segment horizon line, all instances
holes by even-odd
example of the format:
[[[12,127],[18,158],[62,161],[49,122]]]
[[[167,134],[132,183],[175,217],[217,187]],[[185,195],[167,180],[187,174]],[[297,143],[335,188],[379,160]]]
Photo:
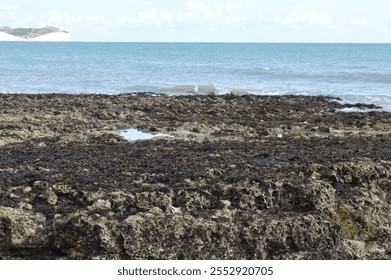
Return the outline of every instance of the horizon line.
[[[96,40],[98,41],[92,41],[73,40],[69,41],[0,41],[0,43],[167,43],[182,44],[180,43],[189,44],[391,44],[391,42],[309,42],[305,41],[299,42],[293,42],[285,41],[287,42],[271,41],[102,41]]]

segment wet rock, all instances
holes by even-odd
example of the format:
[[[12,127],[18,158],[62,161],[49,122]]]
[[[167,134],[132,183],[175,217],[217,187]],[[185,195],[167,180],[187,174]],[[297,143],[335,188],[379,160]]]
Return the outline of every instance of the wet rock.
[[[111,210],[111,202],[106,200],[98,199],[99,200],[95,201],[91,208],[93,209],[102,210]]]
[[[71,213],[65,216],[57,216],[54,220],[54,226],[53,230],[57,233],[54,237],[54,240],[52,246],[62,253],[63,257],[74,259],[115,259],[119,258],[121,250],[113,233],[118,223],[96,213],[91,213],[84,211],[78,211],[80,212]]]
[[[235,252],[230,251],[233,250],[223,244],[233,244],[235,239],[234,230],[225,225],[209,220],[198,218],[188,215],[181,215],[177,213],[156,217],[151,217],[143,215],[131,216],[124,221],[121,228],[121,234],[124,240],[125,254],[132,259],[222,259],[235,257]],[[141,239],[145,240],[144,244],[137,241]],[[237,257],[241,255],[236,252]]]
[[[0,94],[0,251],[0,258],[7,259],[391,259],[391,254],[391,143],[391,114],[383,111],[345,113],[338,111],[351,105],[337,103],[328,97],[231,95],[223,96],[160,96],[145,94],[103,95],[66,95],[58,94],[36,95]],[[118,136],[118,130],[132,127],[145,131],[171,132],[175,137],[129,142]],[[373,106],[361,104],[352,107],[369,108]]]
[[[1,257],[5,258],[9,257],[14,258],[29,256],[29,254],[34,254],[34,251],[38,251],[43,248],[47,248],[49,244],[49,238],[51,234],[46,217],[41,213],[34,212],[30,210],[13,208],[0,206],[0,243]]]

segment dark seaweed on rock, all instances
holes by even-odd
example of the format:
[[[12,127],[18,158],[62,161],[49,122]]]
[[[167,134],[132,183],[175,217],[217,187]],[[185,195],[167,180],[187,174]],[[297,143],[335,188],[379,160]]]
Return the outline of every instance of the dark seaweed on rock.
[[[391,259],[391,254],[391,160],[391,114],[382,111],[345,113],[336,110],[349,107],[326,97],[284,96],[167,96],[144,93],[116,95],[69,95],[57,94],[35,95],[0,95],[0,257],[4,259]],[[175,137],[129,142],[118,136],[117,130],[130,127],[171,134]]]

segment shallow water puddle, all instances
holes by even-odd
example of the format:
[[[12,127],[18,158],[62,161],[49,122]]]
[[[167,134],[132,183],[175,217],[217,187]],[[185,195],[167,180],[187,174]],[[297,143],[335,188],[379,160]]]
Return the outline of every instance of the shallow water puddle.
[[[146,133],[136,129],[132,128],[129,129],[121,130],[119,135],[129,141],[144,140],[148,140],[157,137],[173,137],[172,135],[160,133]]]

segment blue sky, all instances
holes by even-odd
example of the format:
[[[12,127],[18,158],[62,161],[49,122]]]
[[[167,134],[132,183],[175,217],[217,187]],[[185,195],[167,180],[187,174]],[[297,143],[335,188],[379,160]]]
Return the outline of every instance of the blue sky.
[[[241,0],[147,0],[143,1],[129,0],[58,0],[54,1],[40,0],[0,0],[0,26],[23,27],[42,27],[47,25],[59,27],[70,32],[74,41],[143,41],[206,42],[380,42],[391,43],[391,0],[385,0]]]

